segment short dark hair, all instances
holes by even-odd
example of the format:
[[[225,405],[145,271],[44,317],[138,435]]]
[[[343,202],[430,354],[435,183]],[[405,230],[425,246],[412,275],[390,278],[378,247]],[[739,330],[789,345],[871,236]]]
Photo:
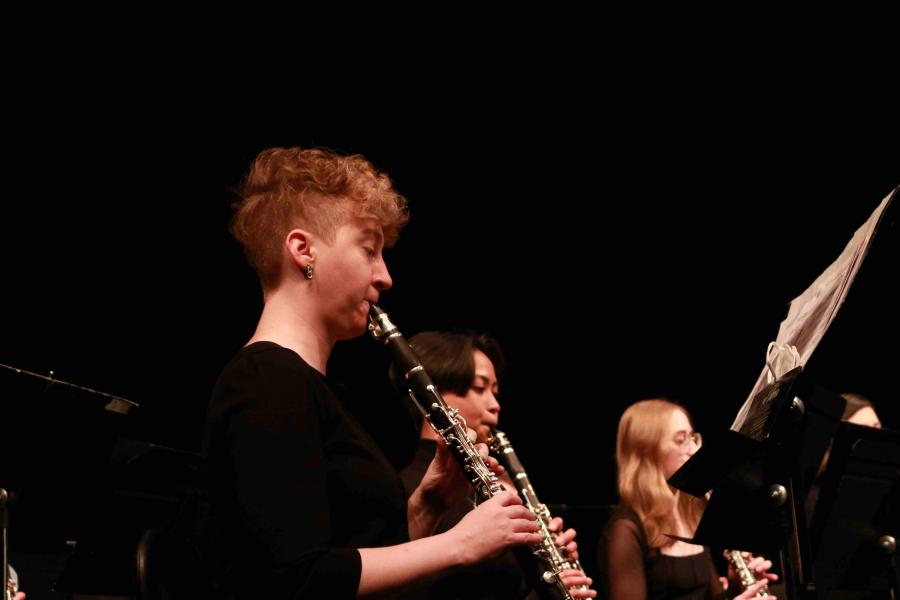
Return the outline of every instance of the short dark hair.
[[[409,343],[424,368],[440,392],[452,392],[460,396],[467,394],[472,385],[475,376],[473,350],[479,350],[485,354],[493,364],[498,381],[503,377],[506,364],[499,342],[489,334],[477,334],[471,331],[425,331],[411,337]],[[405,383],[392,364],[390,368],[390,377],[398,390],[405,389]],[[421,412],[410,407],[410,414],[416,430],[420,429],[423,423]]]
[[[472,354],[474,350],[480,350],[490,359],[499,380],[505,367],[505,361],[499,343],[492,337],[486,334],[479,334],[469,331],[425,331],[410,338],[410,345],[439,390],[443,392],[452,392],[462,396],[466,394],[472,385],[474,377],[474,360]]]
[[[474,367],[473,350],[480,350],[492,361],[498,381],[503,377],[506,364],[499,342],[489,334],[462,331],[425,331],[411,337],[409,343],[413,350],[439,391],[465,395],[472,385],[474,377]],[[398,388],[404,386],[401,378],[392,365],[390,375]]]

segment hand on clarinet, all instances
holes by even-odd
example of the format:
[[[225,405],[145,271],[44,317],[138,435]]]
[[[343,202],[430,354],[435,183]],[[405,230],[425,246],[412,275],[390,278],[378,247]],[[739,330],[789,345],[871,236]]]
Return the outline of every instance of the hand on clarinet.
[[[573,528],[563,531],[563,520],[559,517],[555,517],[550,520],[548,527],[550,532],[556,534],[554,540],[557,546],[564,549],[568,558],[572,560],[578,560],[577,544],[574,540],[576,536],[576,532]]]
[[[734,597],[734,600],[777,600],[775,596],[768,594],[759,597],[758,593],[766,587],[769,582],[765,579],[761,579],[749,587],[740,594]]]
[[[592,589],[578,589],[584,586],[590,586],[592,583],[592,578],[586,576],[583,571],[571,569],[567,569],[560,572],[560,578],[569,590],[570,595],[576,599],[596,598],[597,592]]]
[[[771,561],[762,556],[755,556],[748,552],[741,552],[743,556],[748,568],[754,575],[758,581],[739,594],[732,597],[736,600],[776,600],[776,597],[770,594],[763,596],[756,596],[760,590],[766,591],[764,588],[771,582],[778,581],[778,575],[767,571],[773,566]],[[729,562],[728,579],[728,584],[725,589],[731,588],[737,590],[742,589],[740,577],[733,565]]]
[[[554,517],[549,522],[548,529],[556,535],[554,540],[558,547],[565,548],[566,556],[571,560],[578,560],[577,544],[574,540],[577,532],[571,528],[564,530],[563,521],[560,517]],[[568,569],[562,571],[560,576],[563,582],[570,589],[570,593],[575,599],[592,598],[598,596],[595,590],[576,589],[585,586],[592,585],[592,579],[580,570]]]
[[[438,438],[436,455],[430,464],[419,486],[423,498],[434,507],[437,511],[442,513],[465,498],[472,496],[473,492],[471,484],[465,475],[462,469],[443,439]],[[488,449],[485,444],[481,443],[475,446],[478,451],[484,458],[487,465],[492,472],[499,475],[505,472],[504,468],[492,457],[488,456]],[[468,432],[470,440],[474,439],[475,431],[469,428]]]
[[[532,512],[524,506],[516,491],[506,490],[477,506],[464,516],[462,520],[445,534],[453,541],[448,551],[456,553],[457,565],[468,566],[495,557],[507,550],[517,546],[534,546],[540,544],[542,540],[539,527]]]

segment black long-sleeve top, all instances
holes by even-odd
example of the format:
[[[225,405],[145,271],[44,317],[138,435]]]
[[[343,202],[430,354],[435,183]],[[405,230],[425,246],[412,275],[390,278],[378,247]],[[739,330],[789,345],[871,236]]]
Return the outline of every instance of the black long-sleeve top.
[[[208,415],[204,445],[209,467],[213,544],[222,596],[246,598],[356,598],[362,566],[358,548],[392,545],[408,541],[405,493],[398,475],[377,445],[340,402],[336,385],[306,363],[297,353],[270,342],[258,342],[243,348],[222,372],[214,389]]]
[[[637,514],[624,505],[619,505],[613,513],[601,537],[598,550],[598,571],[603,598],[618,600],[700,600],[721,599],[725,597],[709,552],[706,548],[700,553],[687,556],[671,556],[660,553],[658,548],[652,548],[648,545],[644,528]]]

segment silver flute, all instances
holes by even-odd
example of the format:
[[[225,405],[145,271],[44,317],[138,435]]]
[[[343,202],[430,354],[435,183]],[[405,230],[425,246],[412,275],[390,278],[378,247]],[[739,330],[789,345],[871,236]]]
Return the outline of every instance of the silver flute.
[[[397,369],[405,378],[410,396],[432,428],[444,441],[460,465],[475,491],[477,502],[482,502],[502,493],[504,489],[468,436],[467,425],[457,409],[448,406],[406,340],[384,311],[372,303],[369,313],[369,330],[374,338],[388,346]],[[561,577],[561,571],[547,554],[543,543],[532,548],[532,552],[545,570],[544,581],[554,586],[563,600],[574,600]]]
[[[543,537],[542,548],[554,567],[554,571],[559,572],[568,569],[583,570],[579,560],[570,558],[565,548],[556,545],[549,527],[552,516],[546,505],[540,502],[536,493],[522,464],[519,460],[506,434],[492,427],[491,432],[492,436],[488,442],[489,448],[506,470],[517,489],[524,503],[536,517],[541,526],[541,532]],[[588,586],[584,585],[575,589],[588,590]],[[543,578],[547,580],[547,572]]]

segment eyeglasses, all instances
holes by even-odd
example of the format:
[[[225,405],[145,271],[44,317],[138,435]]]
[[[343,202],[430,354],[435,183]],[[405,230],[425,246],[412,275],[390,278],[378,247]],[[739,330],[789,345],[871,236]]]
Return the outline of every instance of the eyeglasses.
[[[682,450],[686,450],[691,442],[698,448],[702,446],[702,435],[698,432],[693,432],[690,434],[682,434],[676,437],[673,441],[678,448]]]

